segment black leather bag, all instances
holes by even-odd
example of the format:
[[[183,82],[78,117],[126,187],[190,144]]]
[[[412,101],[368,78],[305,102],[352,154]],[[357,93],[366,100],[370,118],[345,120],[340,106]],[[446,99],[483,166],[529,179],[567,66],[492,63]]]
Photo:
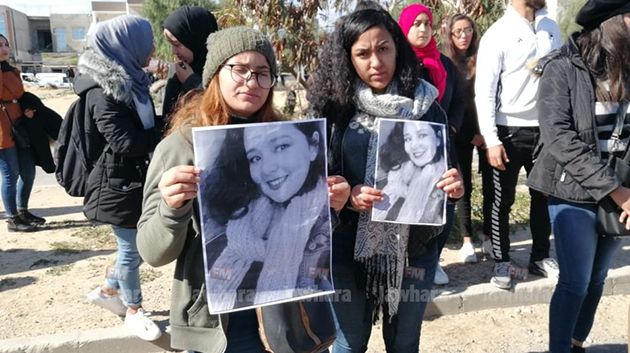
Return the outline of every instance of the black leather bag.
[[[335,341],[336,333],[331,305],[327,297],[317,297],[312,299],[267,306],[256,309],[261,340],[266,350],[273,353],[317,353],[325,351]]]
[[[23,120],[19,120],[16,124],[12,124],[12,133],[15,143],[18,148],[27,149],[31,147],[31,142],[28,134],[24,127],[24,125],[20,123]]]
[[[630,236],[630,230],[625,229],[625,223],[620,223],[619,218],[622,210],[617,205],[609,195],[598,203],[597,216],[596,220],[598,233],[602,236]],[[630,155],[628,147],[626,147],[623,158],[616,157],[611,153],[609,160],[609,166],[614,169],[615,173],[622,182],[622,186],[630,187]],[[628,106],[628,102],[622,102],[618,110],[616,122],[611,140],[613,140],[613,147],[615,142],[619,143],[619,137],[622,131]]]

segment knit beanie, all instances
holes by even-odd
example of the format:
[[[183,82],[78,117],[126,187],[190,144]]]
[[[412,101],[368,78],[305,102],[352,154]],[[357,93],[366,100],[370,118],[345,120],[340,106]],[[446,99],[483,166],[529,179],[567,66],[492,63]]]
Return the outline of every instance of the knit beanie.
[[[272,75],[277,75],[276,58],[270,41],[259,31],[251,28],[243,27],[231,27],[210,34],[207,39],[207,46],[208,52],[203,72],[202,82],[205,89],[223,63],[233,56],[246,51],[255,51],[260,53],[267,59]]]
[[[591,30],[598,27],[603,22],[617,15],[630,12],[630,0],[589,0],[582,8],[577,15],[576,22],[586,30]]]

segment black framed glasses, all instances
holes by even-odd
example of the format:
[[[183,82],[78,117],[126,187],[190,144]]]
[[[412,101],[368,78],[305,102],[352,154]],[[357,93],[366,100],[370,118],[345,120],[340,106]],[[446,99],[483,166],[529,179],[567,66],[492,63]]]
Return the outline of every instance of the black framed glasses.
[[[224,64],[223,67],[228,69],[231,73],[231,77],[234,82],[241,84],[245,84],[254,77],[259,87],[264,89],[268,89],[274,86],[277,81],[277,79],[269,70],[265,70],[257,72],[250,69],[248,66],[240,64]]]
[[[464,34],[467,36],[468,36],[472,35],[473,31],[474,31],[472,27],[468,27],[466,28],[453,30],[452,33],[452,35],[456,37],[460,37],[463,33]]]

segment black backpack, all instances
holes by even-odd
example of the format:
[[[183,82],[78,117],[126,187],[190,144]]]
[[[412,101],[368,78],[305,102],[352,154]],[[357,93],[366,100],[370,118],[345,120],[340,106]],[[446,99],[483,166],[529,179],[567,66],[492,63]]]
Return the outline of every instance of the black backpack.
[[[66,191],[69,195],[74,196],[81,197],[85,196],[88,177],[92,167],[87,157],[85,122],[85,94],[81,94],[79,98],[72,103],[67,112],[60,127],[55,154],[56,165],[55,172],[56,178],[58,182]]]

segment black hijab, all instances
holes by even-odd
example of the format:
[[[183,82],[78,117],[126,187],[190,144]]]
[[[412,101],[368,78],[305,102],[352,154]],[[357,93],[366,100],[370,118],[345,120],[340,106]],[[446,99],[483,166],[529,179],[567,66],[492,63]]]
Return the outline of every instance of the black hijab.
[[[202,7],[192,6],[182,6],[170,14],[163,22],[163,27],[167,29],[176,37],[179,42],[192,51],[194,58],[192,63],[190,64],[194,72],[201,76],[207,53],[206,40],[209,34],[218,30],[218,26],[214,15],[208,10]]]

